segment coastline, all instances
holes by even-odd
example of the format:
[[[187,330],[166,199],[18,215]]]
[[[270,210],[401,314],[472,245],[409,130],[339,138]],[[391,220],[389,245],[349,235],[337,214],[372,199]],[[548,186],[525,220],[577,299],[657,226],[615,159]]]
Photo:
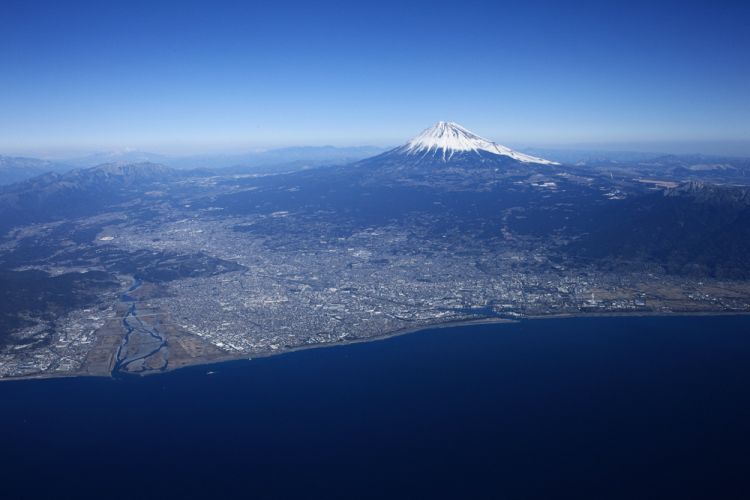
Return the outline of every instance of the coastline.
[[[490,317],[449,321],[402,329],[371,337],[362,338],[346,339],[336,342],[302,345],[280,350],[238,355],[231,354],[210,359],[201,360],[176,367],[169,367],[165,370],[142,373],[122,373],[121,378],[135,378],[156,376],[186,368],[217,365],[228,362],[260,359],[313,349],[332,348],[387,340],[392,338],[428,330],[480,325],[487,324],[513,324],[528,320],[563,319],[633,317],[679,317],[702,316],[750,316],[750,311],[692,311],[676,312],[648,311],[629,312],[617,312],[563,313],[533,316],[524,316],[516,318]],[[107,380],[116,380],[120,378],[110,375],[93,375],[79,372],[65,373],[43,373],[14,377],[0,377],[0,383],[7,382],[70,378],[87,378]]]

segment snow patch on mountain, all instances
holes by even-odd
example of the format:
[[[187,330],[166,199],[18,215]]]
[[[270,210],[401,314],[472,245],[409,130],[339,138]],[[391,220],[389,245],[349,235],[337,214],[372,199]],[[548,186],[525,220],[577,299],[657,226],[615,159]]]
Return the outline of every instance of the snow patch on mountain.
[[[456,153],[474,152],[481,155],[481,151],[497,155],[506,156],[521,162],[551,165],[557,165],[558,163],[518,152],[483,138],[469,131],[456,123],[440,121],[414,138],[401,148],[402,152],[411,155],[441,154],[444,161],[448,161]]]

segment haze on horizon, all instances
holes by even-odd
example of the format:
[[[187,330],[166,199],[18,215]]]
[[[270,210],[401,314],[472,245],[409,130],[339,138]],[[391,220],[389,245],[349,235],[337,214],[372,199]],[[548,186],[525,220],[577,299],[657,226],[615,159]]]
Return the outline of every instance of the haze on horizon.
[[[115,5],[92,2],[4,2],[0,36],[0,154],[45,155],[128,148],[172,154],[230,151],[297,145],[397,145],[438,120],[453,120],[484,136],[507,145],[708,153],[750,156],[750,57],[750,6],[734,2],[620,2],[616,3],[531,1],[522,4],[499,2],[384,2],[365,6],[342,2],[288,2],[281,6],[219,2],[131,2]]]

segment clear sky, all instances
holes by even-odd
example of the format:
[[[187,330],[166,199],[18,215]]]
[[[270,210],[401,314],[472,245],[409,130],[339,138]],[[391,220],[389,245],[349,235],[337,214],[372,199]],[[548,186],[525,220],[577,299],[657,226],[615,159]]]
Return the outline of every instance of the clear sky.
[[[620,145],[661,150],[671,147],[750,155],[750,1],[513,1],[392,2],[388,0],[324,2],[306,1],[245,2],[31,1],[3,0],[0,4],[0,153],[36,153],[131,148],[170,153],[212,152],[274,146],[329,144],[398,144],[438,120],[455,121],[484,136],[509,145]]]

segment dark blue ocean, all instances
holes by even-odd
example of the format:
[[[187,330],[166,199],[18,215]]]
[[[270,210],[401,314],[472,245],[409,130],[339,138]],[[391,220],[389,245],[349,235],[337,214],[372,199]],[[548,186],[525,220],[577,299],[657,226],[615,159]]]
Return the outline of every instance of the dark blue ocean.
[[[376,342],[296,352],[269,358],[185,369],[157,376],[116,380],[82,378],[0,383],[0,497],[5,498],[329,498],[750,498],[750,316],[555,319],[430,330]]]

